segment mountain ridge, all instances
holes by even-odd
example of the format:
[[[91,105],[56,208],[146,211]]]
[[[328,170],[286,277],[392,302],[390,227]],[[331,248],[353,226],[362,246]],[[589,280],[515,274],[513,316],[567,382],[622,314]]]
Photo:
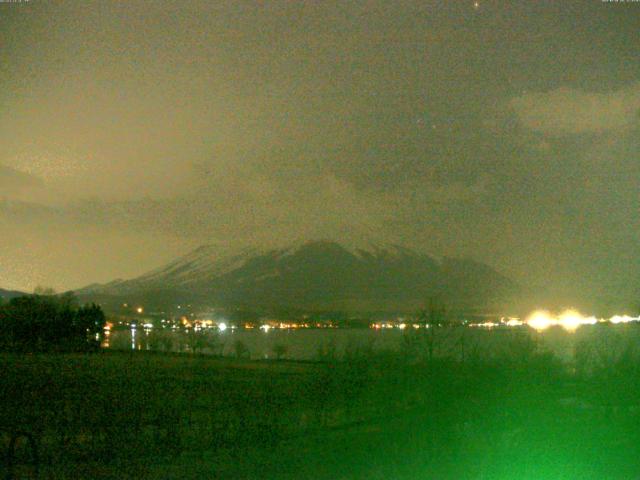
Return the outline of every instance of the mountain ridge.
[[[6,300],[10,300],[12,298],[23,296],[28,294],[24,292],[13,290],[8,290],[0,288],[0,299]]]
[[[315,309],[336,309],[359,310],[406,307],[413,308],[429,296],[445,297],[448,302],[468,306],[483,306],[494,303],[518,289],[516,284],[487,265],[468,259],[444,258],[438,259],[397,244],[367,244],[346,247],[332,240],[315,240],[273,248],[245,248],[229,255],[217,255],[217,246],[203,245],[169,263],[130,280],[118,280],[101,285],[91,285],[76,291],[81,297],[102,296],[139,298],[153,296],[153,292],[167,296],[205,301],[217,306],[239,305],[261,307],[289,307]]]

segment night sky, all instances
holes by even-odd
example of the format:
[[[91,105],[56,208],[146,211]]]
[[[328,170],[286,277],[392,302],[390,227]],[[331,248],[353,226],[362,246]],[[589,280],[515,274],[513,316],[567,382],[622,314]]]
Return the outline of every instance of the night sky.
[[[82,1],[0,3],[0,287],[32,290],[38,284],[64,289],[140,274],[203,243],[218,244],[224,252],[248,245],[279,245],[305,239],[329,238],[347,242],[394,242],[438,256],[467,256],[487,263],[523,284],[547,287],[578,302],[582,298],[640,300],[640,3],[581,1],[426,1],[310,2]]]

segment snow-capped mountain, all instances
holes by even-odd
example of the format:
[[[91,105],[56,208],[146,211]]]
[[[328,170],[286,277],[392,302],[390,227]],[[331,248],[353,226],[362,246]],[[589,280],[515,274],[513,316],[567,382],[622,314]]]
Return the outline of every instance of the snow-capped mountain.
[[[372,245],[346,247],[333,241],[314,241],[275,249],[248,248],[231,255],[219,255],[216,246],[204,246],[162,267],[131,280],[120,280],[102,285],[92,285],[79,291],[82,296],[107,296],[148,299],[153,294],[179,299],[203,301],[211,305],[237,305],[261,307],[282,307],[342,310],[375,310],[413,308],[430,296],[437,295],[453,301],[458,305],[487,305],[512,293],[516,287],[512,282],[486,265],[467,259],[446,259],[439,260],[398,245]]]

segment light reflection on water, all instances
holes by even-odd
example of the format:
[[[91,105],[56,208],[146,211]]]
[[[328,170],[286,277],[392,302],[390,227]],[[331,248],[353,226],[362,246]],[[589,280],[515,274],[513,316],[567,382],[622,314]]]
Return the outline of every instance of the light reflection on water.
[[[227,330],[219,333],[207,332],[185,332],[166,330],[132,329],[111,331],[107,341],[102,343],[104,347],[121,350],[146,350],[212,354],[227,356],[247,356],[255,359],[283,357],[300,360],[313,360],[325,355],[340,357],[350,353],[374,351],[400,351],[416,347],[425,337],[415,333],[398,330],[348,329],[311,329],[258,331],[254,330]],[[640,326],[633,324],[623,325],[597,325],[580,327],[576,332],[570,333],[558,328],[552,328],[543,332],[535,332],[527,328],[503,328],[490,330],[462,328],[439,331],[436,343],[437,354],[458,357],[473,355],[492,355],[499,353],[518,355],[535,345],[551,352],[564,361],[572,361],[578,352],[602,350],[608,355],[620,354],[631,345],[640,351]]]

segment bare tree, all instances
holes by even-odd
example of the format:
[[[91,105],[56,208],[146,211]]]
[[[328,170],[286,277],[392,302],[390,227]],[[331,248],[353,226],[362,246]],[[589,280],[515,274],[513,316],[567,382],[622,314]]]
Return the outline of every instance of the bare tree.
[[[439,298],[432,296],[427,301],[425,307],[419,312],[418,316],[420,323],[423,323],[426,331],[426,338],[427,356],[430,361],[434,358],[440,331],[442,328],[446,327],[450,324],[445,304]]]

